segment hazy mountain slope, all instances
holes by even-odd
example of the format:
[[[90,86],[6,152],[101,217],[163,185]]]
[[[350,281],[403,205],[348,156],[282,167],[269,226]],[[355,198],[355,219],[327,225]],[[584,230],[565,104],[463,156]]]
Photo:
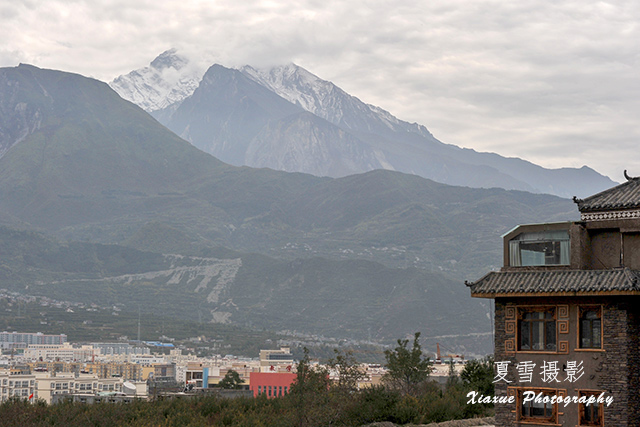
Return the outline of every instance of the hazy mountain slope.
[[[0,287],[15,291],[70,301],[116,305],[126,311],[136,311],[140,305],[144,311],[189,320],[230,323],[273,330],[286,330],[345,338],[372,339],[389,342],[419,328],[426,335],[453,334],[462,337],[449,339],[450,345],[473,346],[475,351],[491,351],[467,334],[489,332],[490,326],[485,316],[486,310],[480,301],[468,298],[465,287],[437,273],[428,273],[413,269],[391,269],[374,262],[360,261],[332,261],[320,258],[304,260],[282,261],[262,256],[220,250],[208,251],[195,258],[146,252],[120,246],[72,242],[62,244],[38,233],[18,231],[0,227],[0,248],[11,249],[11,255],[5,259],[0,274]],[[454,301],[462,314],[450,317],[447,301]]]
[[[214,64],[205,74],[197,90],[182,103],[166,124],[173,131],[199,148],[230,164],[243,165],[246,152],[251,140],[267,122],[301,112],[302,110],[247,78],[237,71]]]
[[[195,306],[215,320],[269,325],[274,328],[296,328],[327,333],[396,335],[407,327],[423,324],[454,332],[468,330],[479,321],[472,306],[462,305],[466,317],[445,317],[448,304],[471,304],[461,279],[474,278],[501,260],[499,235],[517,223],[568,219],[576,213],[572,202],[558,197],[497,189],[487,190],[445,186],[414,175],[379,170],[338,179],[320,178],[305,174],[228,166],[177,137],[138,107],[122,99],[104,83],[73,74],[24,66],[0,69],[0,80],[11,83],[0,87],[0,111],[14,111],[18,102],[26,103],[24,110],[40,115],[41,124],[0,158],[0,219],[19,219],[64,239],[106,243],[120,243],[157,252],[151,255],[88,243],[61,245],[41,241],[42,247],[15,244],[33,257],[11,258],[11,266],[1,272],[11,286],[27,286],[43,294],[66,294],[76,298],[151,304],[157,311]],[[208,248],[216,246],[271,255],[211,254]],[[275,95],[270,92],[245,104],[258,107]],[[179,251],[189,256],[158,257],[158,252]],[[369,291],[371,299],[361,306],[353,307]],[[280,98],[284,109],[297,107]]]
[[[198,212],[197,216],[207,217],[211,223],[231,221],[223,209],[233,212],[240,206],[248,215],[268,210],[271,203],[290,196],[286,191],[301,191],[311,182],[319,179],[308,176],[290,177],[285,173],[263,170],[235,169],[202,152],[166,129],[138,107],[123,100],[104,83],[77,75],[22,65],[20,67],[0,69],[1,78],[12,83],[1,89],[16,92],[1,108],[13,110],[20,97],[31,101],[26,106],[40,116],[41,126],[0,158],[0,209],[5,217],[12,217],[51,229],[87,223],[96,225],[96,221],[119,221],[130,222],[164,213],[168,216],[184,215],[188,212]],[[213,200],[190,196],[189,192],[207,182],[216,183],[222,191],[218,191]],[[218,210],[212,209],[212,204],[218,204]]]
[[[578,194],[593,194],[615,185],[613,181],[586,167],[580,169],[568,168],[549,170],[517,158],[507,158],[491,153],[481,153],[440,142],[423,126],[402,121],[381,108],[363,103],[357,98],[348,94],[330,82],[323,80],[294,64],[259,70],[246,65],[240,69],[243,73],[297,105],[351,132],[360,139],[367,142],[384,154],[389,163],[385,168],[415,174],[444,183],[477,187],[497,187],[547,193],[568,197]]]
[[[585,196],[599,192],[614,185],[613,181],[586,167],[549,170],[520,159],[507,158],[491,153],[481,153],[440,142],[422,125],[402,121],[380,107],[367,104],[345,92],[331,82],[323,80],[295,64],[260,70],[247,65],[238,69],[243,76],[284,99],[340,128],[342,133],[324,123],[311,124],[306,117],[292,125],[291,119],[276,123],[284,118],[281,101],[263,102],[268,96],[227,69],[218,65],[214,66],[218,78],[205,83],[196,101],[180,111],[182,100],[192,92],[199,75],[186,61],[173,50],[160,55],[150,66],[118,78],[111,83],[122,96],[139,104],[165,125],[198,147],[231,164],[256,166],[338,177],[380,168],[414,174],[448,184],[485,188],[496,187],[554,194],[564,197]],[[346,144],[346,149],[335,149]]]
[[[291,172],[303,171],[318,176],[339,177],[381,168],[385,160],[381,152],[375,153],[364,143],[347,132],[310,113],[303,112],[266,124],[252,140],[245,154],[245,164],[252,167],[264,167]]]
[[[321,253],[321,246],[340,248],[343,254],[353,254],[366,259],[386,259],[385,263],[403,266],[417,266],[445,271],[461,279],[477,276],[488,269],[500,266],[502,241],[499,236],[517,224],[543,222],[564,221],[578,218],[576,208],[571,201],[547,195],[497,189],[475,189],[467,187],[455,187],[396,172],[379,170],[324,182],[290,199],[285,205],[273,210],[271,214],[292,228],[312,231],[318,238],[313,244],[310,239],[303,239]]]
[[[24,220],[44,224],[74,223],[80,217],[104,218],[139,198],[157,196],[187,184],[200,174],[206,174],[223,165],[211,156],[207,156],[163,128],[137,106],[124,101],[104,83],[77,75],[22,65],[16,68],[0,69],[1,78],[14,84],[6,86],[17,94],[2,107],[10,109],[19,97],[33,100],[26,104],[41,118],[39,128],[17,144],[0,159],[0,193],[3,197],[3,210]],[[114,199],[122,203],[113,203]]]
[[[576,212],[569,200],[503,191],[448,187],[411,175],[380,171],[333,180],[261,169],[231,167],[198,150],[168,131],[136,106],[121,99],[105,84],[76,75],[24,66],[0,70],[3,78],[21,82],[21,96],[35,101],[28,108],[39,107],[43,125],[0,158],[0,219],[23,221],[69,239],[97,241],[107,243],[130,242],[133,235],[154,239],[159,250],[192,250],[217,245],[289,258],[320,255],[336,259],[362,258],[394,266],[445,269],[459,277],[469,277],[499,259],[499,235],[517,223],[569,219]],[[161,239],[168,226],[173,238]],[[464,239],[467,235],[477,236],[472,245]],[[490,243],[491,250],[474,250]],[[139,234],[144,229],[153,231]]]
[[[167,127],[199,148],[230,164],[263,167],[292,172],[302,171],[319,176],[343,176],[382,167],[378,155],[371,150],[369,146],[338,127],[316,116],[310,114],[263,87],[236,70],[214,65],[207,72],[197,90],[183,102],[165,123]],[[161,122],[167,111],[153,113]]]
[[[284,66],[278,66],[268,69],[256,69],[248,65],[240,68],[241,72],[293,103],[318,116],[345,129],[375,134],[394,135],[398,132],[412,132],[429,139],[435,140],[429,131],[423,126],[416,124],[412,124],[399,120],[384,110],[364,103],[357,98],[348,94],[333,83],[321,79],[301,67],[294,64],[289,64]]]

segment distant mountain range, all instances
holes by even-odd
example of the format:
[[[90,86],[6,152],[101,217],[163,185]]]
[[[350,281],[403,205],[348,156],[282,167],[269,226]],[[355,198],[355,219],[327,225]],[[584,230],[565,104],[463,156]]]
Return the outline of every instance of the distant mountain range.
[[[295,64],[263,69],[246,66],[233,70],[215,63],[200,79],[186,58],[172,50],[163,53],[147,67],[117,78],[110,84],[120,95],[142,107],[170,129],[199,148],[230,164],[272,168],[278,170],[309,173],[318,176],[340,177],[377,169],[393,170],[417,175],[447,184],[483,188],[495,187],[558,195],[562,197],[585,196],[596,193],[614,185],[613,181],[586,166],[575,168],[547,169],[517,158],[507,158],[491,153],[482,153],[440,142],[424,126],[400,120],[381,108],[365,103],[328,81],[323,80]]]
[[[449,186],[413,175],[381,169],[339,178],[227,165],[178,137],[133,103],[125,101],[106,84],[80,75],[23,65],[0,69],[0,119],[3,124],[2,142],[7,149],[0,158],[0,223],[14,228],[38,230],[70,243],[52,244],[38,238],[27,246],[17,242],[32,239],[12,230],[0,235],[4,255],[0,273],[3,286],[50,295],[63,293],[66,299],[109,298],[133,305],[150,298],[150,309],[180,314],[198,302],[209,320],[336,334],[393,340],[403,333],[434,328],[429,334],[465,335],[490,329],[479,321],[487,312],[480,302],[465,298],[464,277],[473,279],[502,260],[499,234],[519,223],[574,219],[578,215],[571,201],[546,194]],[[175,116],[206,97],[208,89],[218,88],[238,103],[229,105],[232,113],[261,116],[261,107],[274,117],[311,116],[239,72],[215,65],[193,95],[182,102]],[[227,85],[216,86],[216,80],[235,79],[235,87],[246,91],[245,97],[236,97]],[[158,273],[182,266],[201,267],[183,275]],[[215,278],[206,290],[198,288],[207,274]],[[227,273],[235,278],[220,288],[215,287]],[[231,274],[236,258],[246,267]],[[175,266],[157,254],[174,254]],[[121,245],[116,248],[93,247],[93,243]],[[220,291],[216,301],[206,299],[215,289]],[[219,265],[218,260],[232,269],[204,268]],[[145,254],[127,251],[123,246],[135,248]],[[224,108],[212,101],[210,109]]]

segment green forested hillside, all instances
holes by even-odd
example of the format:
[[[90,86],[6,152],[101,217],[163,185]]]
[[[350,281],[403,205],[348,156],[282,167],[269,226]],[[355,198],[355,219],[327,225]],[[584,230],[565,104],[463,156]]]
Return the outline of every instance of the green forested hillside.
[[[468,338],[468,334],[489,332],[484,303],[469,298],[463,279],[474,279],[501,263],[500,234],[519,223],[572,219],[576,212],[570,201],[551,196],[496,189],[475,189],[448,186],[411,175],[381,170],[335,179],[226,165],[177,137],[132,103],[122,100],[106,84],[77,75],[25,66],[0,69],[0,112],[11,147],[0,159],[0,222],[15,228],[40,231],[49,236],[3,230],[0,278],[7,288],[45,295],[114,304],[217,322],[230,322],[253,327],[360,338],[389,339],[420,329],[425,336],[460,335],[460,346],[475,347],[477,338]]]
[[[487,308],[479,301],[468,298],[467,288],[439,273],[429,273],[414,268],[392,269],[375,262],[359,260],[332,261],[320,257],[289,261],[219,249],[206,250],[199,257],[167,256],[120,246],[72,242],[62,244],[37,233],[0,228],[0,249],[12,248],[11,255],[4,260],[0,277],[0,287],[27,295],[39,295],[59,300],[95,303],[132,313],[140,309],[143,313],[195,322],[235,324],[254,329],[278,331],[384,342],[391,342],[398,336],[420,329],[426,337],[442,335],[461,335],[448,340],[463,349],[480,352],[482,339],[472,336],[488,332]]]

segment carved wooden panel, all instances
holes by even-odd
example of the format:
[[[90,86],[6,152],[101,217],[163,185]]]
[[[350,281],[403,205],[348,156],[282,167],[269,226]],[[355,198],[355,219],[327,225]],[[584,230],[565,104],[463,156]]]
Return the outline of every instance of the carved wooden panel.
[[[558,332],[561,334],[568,334],[569,332],[569,321],[567,320],[559,320],[558,322],[557,320]]]
[[[558,319],[568,319],[569,317],[569,306],[567,305],[558,305]]]
[[[512,335],[516,333],[516,327],[517,323],[515,320],[505,321],[505,333],[508,334]]]
[[[507,306],[505,309],[505,318],[511,320],[516,318],[516,308],[513,306]]]
[[[560,341],[559,344],[558,349],[558,353],[563,354],[568,354],[569,352],[569,342],[567,341]]]
[[[515,339],[511,338],[512,339],[506,339],[505,342],[505,352],[508,353],[515,353],[516,349],[515,343]]]

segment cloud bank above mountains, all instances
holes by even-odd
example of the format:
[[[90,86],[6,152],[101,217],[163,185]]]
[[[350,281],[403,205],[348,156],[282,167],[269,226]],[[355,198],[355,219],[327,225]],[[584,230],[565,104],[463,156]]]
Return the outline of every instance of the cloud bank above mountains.
[[[381,106],[403,120],[421,123],[442,141],[470,148],[524,158],[546,167],[588,165],[620,182],[625,167],[633,175],[640,175],[640,158],[637,154],[640,126],[637,118],[640,111],[640,3],[629,1],[607,2],[512,2],[492,0],[468,1],[437,0],[404,6],[387,0],[350,2],[328,1],[162,1],[58,1],[24,1],[0,3],[0,25],[4,38],[0,53],[0,66],[14,66],[23,61],[41,67],[77,72],[106,81],[146,65],[162,51],[174,47],[204,67],[216,62],[229,66],[249,64],[259,67],[294,62],[323,78],[329,80],[368,103]]]

